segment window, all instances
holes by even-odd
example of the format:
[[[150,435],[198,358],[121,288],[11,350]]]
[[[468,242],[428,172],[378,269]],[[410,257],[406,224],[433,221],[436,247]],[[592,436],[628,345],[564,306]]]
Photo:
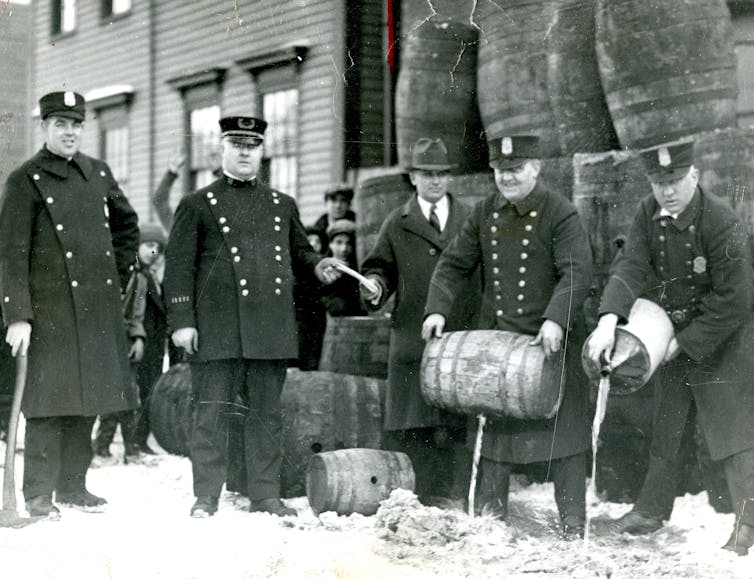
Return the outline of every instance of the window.
[[[268,127],[265,133],[263,164],[265,175],[271,187],[275,188],[295,197],[297,188],[297,159],[298,127],[298,103],[299,97],[297,89],[287,89],[267,93],[263,95],[263,117],[268,123]]]
[[[191,145],[189,154],[192,189],[197,189],[205,186],[215,179],[214,173],[220,165],[220,132],[219,128],[220,108],[217,104],[205,107],[197,108],[190,111],[190,135]]]
[[[132,0],[102,0],[102,18],[105,19],[119,16],[129,12],[132,7]]]
[[[100,156],[109,166],[115,179],[124,193],[128,194],[129,176],[129,134],[127,106],[116,106],[96,107],[96,115],[99,123],[100,145]]]
[[[76,4],[75,0],[53,0],[52,5],[52,24],[51,28],[52,34],[66,34],[74,31],[76,27]]]

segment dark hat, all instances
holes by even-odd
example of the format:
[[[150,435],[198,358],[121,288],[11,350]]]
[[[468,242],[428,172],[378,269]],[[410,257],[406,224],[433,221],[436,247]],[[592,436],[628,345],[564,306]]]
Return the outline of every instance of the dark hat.
[[[261,141],[264,137],[264,132],[267,126],[266,121],[254,117],[236,116],[222,117],[219,122],[222,136],[227,137],[253,138]]]
[[[77,93],[71,91],[46,93],[39,101],[40,118],[44,119],[52,115],[68,118],[79,121],[85,120],[85,100],[83,96]]]
[[[356,231],[356,225],[354,221],[347,219],[339,219],[329,226],[327,230],[327,234],[330,239],[339,234],[344,234],[355,235]]]
[[[524,164],[527,160],[540,158],[539,145],[539,137],[535,135],[510,135],[488,140],[489,154],[489,165],[493,168],[501,170],[512,169],[519,167]]]
[[[163,248],[166,244],[166,235],[164,229],[158,223],[144,223],[139,225],[140,239],[140,243],[150,242],[150,241],[159,243]]]
[[[671,145],[664,145],[645,150],[640,153],[650,181],[657,183],[666,183],[678,180],[685,177],[693,163],[693,142],[688,141]]]
[[[447,147],[441,139],[434,139],[423,137],[417,140],[412,147],[412,156],[410,169],[429,170],[448,170],[452,167],[449,161]]]
[[[343,183],[334,186],[330,188],[325,191],[324,196],[325,200],[338,196],[342,196],[349,202],[353,199],[354,195],[354,191],[352,187],[347,184]]]

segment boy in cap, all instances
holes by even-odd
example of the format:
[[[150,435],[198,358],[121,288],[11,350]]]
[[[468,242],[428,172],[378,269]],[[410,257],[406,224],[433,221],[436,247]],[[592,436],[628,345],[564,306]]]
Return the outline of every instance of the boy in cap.
[[[589,444],[589,425],[586,401],[586,382],[579,359],[579,341],[583,336],[581,307],[589,289],[591,257],[587,238],[575,208],[561,193],[552,191],[538,181],[540,166],[538,137],[529,135],[514,135],[490,140],[490,160],[499,192],[478,203],[454,240],[442,254],[431,279],[422,332],[425,340],[441,336],[452,307],[459,298],[459,288],[477,267],[481,268],[483,297],[479,314],[478,329],[497,329],[532,335],[531,345],[541,347],[548,358],[565,348],[565,376],[561,406],[556,416],[548,420],[519,420],[507,417],[488,421],[482,448],[478,497],[480,503],[504,518],[507,513],[509,478],[514,465],[547,461],[551,471],[564,539],[583,535],[585,516],[585,453]]]
[[[384,426],[386,448],[408,453],[416,472],[417,495],[425,502],[463,497],[466,490],[461,482],[469,473],[469,460],[463,446],[465,434],[465,420],[460,416],[431,407],[421,398],[420,367],[424,344],[421,335],[421,324],[430,278],[441,253],[457,233],[470,212],[470,208],[448,193],[451,167],[446,146],[441,139],[419,138],[413,146],[409,176],[417,193],[404,205],[391,212],[383,224],[373,248],[362,265],[362,273],[377,283],[377,293],[361,285],[362,296],[369,309],[376,310],[383,306],[391,295],[395,293],[395,307],[391,316],[391,330]],[[457,330],[472,329],[474,310],[478,298],[477,277],[469,283],[463,298],[456,303],[448,325]]]
[[[282,425],[280,396],[285,379],[288,360],[298,357],[298,342],[293,297],[294,276],[312,274],[327,284],[340,277],[333,258],[321,258],[310,246],[294,200],[259,181],[257,175],[262,159],[265,121],[254,117],[235,116],[221,118],[223,177],[183,198],[177,209],[166,252],[165,291],[173,343],[189,353],[195,400],[195,421],[190,444],[195,502],[191,509],[192,517],[207,517],[215,514],[227,469],[227,412],[242,412],[245,416],[245,450],[251,512],[262,511],[282,516],[297,514],[280,501],[280,469],[282,461]],[[233,403],[240,392],[246,406],[239,408]]]
[[[640,203],[623,251],[603,292],[598,326],[590,340],[588,354],[594,363],[610,362],[617,323],[626,319],[636,297],[646,297],[666,309],[676,331],[667,348],[655,397],[656,408],[648,474],[634,508],[611,526],[613,531],[643,534],[658,530],[670,516],[682,470],[679,462],[681,441],[697,419],[713,460],[722,460],[736,517],[734,530],[724,548],[745,556],[754,540],[754,399],[750,380],[754,367],[750,350],[753,337],[750,252],[746,230],[727,203],[699,188],[699,171],[693,164],[693,142],[655,147],[641,153],[653,192]]]
[[[355,214],[350,208],[354,193],[353,188],[346,184],[338,184],[328,189],[324,195],[327,210],[324,214],[320,216],[314,224],[314,228],[326,233],[329,227],[333,225],[337,220],[346,219],[355,222],[356,218]]]
[[[23,488],[27,510],[33,516],[54,515],[59,511],[52,501],[53,491],[57,501],[86,509],[102,507],[107,501],[86,490],[86,475],[92,457],[91,430],[97,415],[133,409],[138,406],[138,395],[131,382],[126,336],[123,327],[120,293],[125,287],[138,245],[137,216],[105,163],[79,152],[85,116],[85,98],[74,92],[52,92],[40,98],[39,107],[45,147],[8,176],[0,211],[0,289],[4,319],[7,326],[6,341],[11,345],[13,356],[29,356],[27,384],[22,406],[26,421]]]
[[[364,315],[365,311],[362,305],[359,290],[359,282],[351,276],[342,276],[338,280],[323,289],[321,293],[320,300],[330,316],[357,316]],[[356,226],[353,221],[346,219],[339,219],[329,226],[327,231],[328,239],[328,254],[338,259],[353,269],[357,270],[357,262],[355,253],[356,233]]]

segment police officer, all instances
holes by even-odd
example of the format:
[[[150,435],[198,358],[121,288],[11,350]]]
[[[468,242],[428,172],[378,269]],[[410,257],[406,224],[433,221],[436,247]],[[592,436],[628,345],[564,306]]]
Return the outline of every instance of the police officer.
[[[28,512],[34,516],[55,514],[59,511],[52,501],[53,490],[57,501],[86,509],[102,507],[107,501],[88,492],[84,482],[92,456],[90,434],[96,415],[137,408],[139,395],[131,384],[127,345],[119,298],[136,255],[139,237],[137,217],[106,164],[79,152],[85,116],[85,99],[75,92],[53,92],[40,98],[39,107],[45,147],[9,175],[5,188],[0,213],[0,293],[7,330],[6,337],[14,356],[29,356],[28,379],[22,407],[26,420],[23,491]]]
[[[583,533],[585,514],[585,452],[588,447],[589,435],[584,378],[579,360],[579,338],[583,337],[580,309],[589,289],[591,256],[587,239],[575,208],[561,193],[550,190],[538,181],[541,164],[539,157],[539,138],[531,135],[511,135],[490,141],[490,160],[499,192],[478,203],[454,240],[442,254],[431,279],[422,332],[424,339],[440,337],[463,282],[477,266],[481,267],[483,293],[478,325],[480,329],[498,329],[532,335],[531,345],[541,346],[548,358],[566,347],[566,377],[562,402],[557,416],[550,420],[519,420],[508,418],[492,420],[485,434],[480,467],[479,499],[500,516],[506,517],[509,481],[513,465],[549,461],[553,478],[564,538],[573,538]]]
[[[296,515],[295,511],[284,506],[280,499],[281,436],[282,430],[280,395],[285,378],[288,359],[296,358],[298,346],[293,297],[294,274],[313,272],[322,281],[329,284],[340,276],[333,258],[321,258],[310,246],[293,199],[256,179],[263,153],[262,145],[266,122],[257,118],[236,116],[221,118],[223,177],[182,199],[178,207],[168,243],[164,284],[173,342],[193,357],[191,362],[196,414],[190,445],[195,501],[190,514],[195,517],[210,517],[216,512],[221,489],[226,477],[227,453],[226,444],[227,412],[245,413],[246,460],[251,511],[264,511],[279,515]],[[237,409],[233,404],[240,392],[246,406]]]
[[[376,293],[361,285],[362,296],[370,309],[380,309],[392,294],[396,295],[391,321],[388,380],[384,422],[386,448],[406,452],[410,457],[416,473],[417,493],[423,501],[463,497],[462,472],[468,478],[470,461],[464,459],[465,421],[462,417],[430,407],[421,397],[420,368],[424,344],[421,335],[421,326],[430,278],[441,253],[454,237],[470,213],[470,209],[447,192],[450,181],[450,165],[446,146],[441,139],[420,138],[413,146],[409,175],[417,194],[404,205],[396,209],[386,218],[373,248],[362,265],[362,273],[377,282]],[[474,310],[478,303],[478,275],[462,299],[457,300],[449,320],[449,328],[461,330],[473,329]]]
[[[693,165],[693,143],[687,142],[645,150],[642,155],[653,192],[640,203],[620,260],[615,265],[602,296],[599,323],[589,342],[588,354],[593,362],[609,358],[614,345],[616,324],[626,318],[636,297],[645,297],[665,308],[676,331],[670,342],[660,372],[648,474],[633,509],[612,525],[613,531],[643,534],[658,530],[671,513],[682,469],[679,461],[681,440],[697,418],[713,460],[722,460],[736,516],[735,529],[724,548],[745,556],[754,541],[754,389],[751,385],[752,363],[751,346],[754,340],[750,254],[746,231],[731,208],[717,197],[707,194],[698,186],[699,172]]]

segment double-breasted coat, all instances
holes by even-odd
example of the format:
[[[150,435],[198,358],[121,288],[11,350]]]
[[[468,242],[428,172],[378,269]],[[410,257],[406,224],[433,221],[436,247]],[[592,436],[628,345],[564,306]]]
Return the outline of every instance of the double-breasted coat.
[[[404,205],[393,210],[383,224],[375,244],[362,265],[362,273],[377,280],[383,289],[379,305],[367,304],[370,309],[380,309],[391,295],[395,293],[395,306],[391,316],[391,330],[388,367],[388,381],[384,425],[385,430],[399,430],[442,425],[453,426],[452,419],[448,414],[426,404],[421,395],[420,380],[420,366],[425,343],[421,336],[421,328],[430,278],[441,253],[457,233],[470,212],[469,208],[449,195],[449,213],[446,225],[441,234],[434,229],[422,213],[415,196]],[[466,286],[462,297],[452,307],[447,326],[451,330],[464,330],[473,329],[474,316],[479,296],[479,280],[476,274]]]
[[[754,389],[750,378],[754,374],[751,258],[747,233],[734,212],[724,201],[698,188],[686,209],[674,220],[661,216],[660,207],[651,194],[641,202],[625,245],[622,257],[615,265],[601,300],[600,313],[614,313],[625,320],[636,297],[645,297],[663,307],[671,318],[682,353],[690,358],[686,377],[694,395],[698,416],[713,460],[718,460],[754,446]]]
[[[545,319],[552,320],[568,331],[566,343],[566,377],[562,402],[557,416],[549,420],[519,420],[507,417],[488,420],[481,455],[494,460],[517,463],[530,463],[577,454],[588,448],[589,424],[586,400],[586,382],[579,359],[583,323],[582,306],[590,286],[591,256],[587,238],[575,208],[565,197],[538,183],[528,196],[514,206],[500,194],[492,195],[476,204],[457,237],[442,254],[431,280],[425,314],[440,313],[447,317],[459,295],[459,287],[475,267],[481,266],[482,295],[478,329],[499,329],[535,336]]]
[[[4,319],[7,324],[28,320],[32,326],[27,383],[22,409],[26,417],[81,415],[90,416],[131,409],[138,406],[138,397],[130,375],[127,344],[120,298],[121,288],[125,287],[139,244],[138,218],[105,163],[78,152],[70,162],[44,148],[9,175],[4,191],[0,213],[0,292]]]
[[[293,276],[307,272],[311,274],[321,258],[310,246],[294,200],[258,181],[242,182],[224,177],[183,198],[177,209],[166,252],[166,268],[164,282],[169,325],[172,330],[188,327],[197,328],[199,337],[197,361],[227,359],[292,359],[298,357],[298,340],[293,295]]]

